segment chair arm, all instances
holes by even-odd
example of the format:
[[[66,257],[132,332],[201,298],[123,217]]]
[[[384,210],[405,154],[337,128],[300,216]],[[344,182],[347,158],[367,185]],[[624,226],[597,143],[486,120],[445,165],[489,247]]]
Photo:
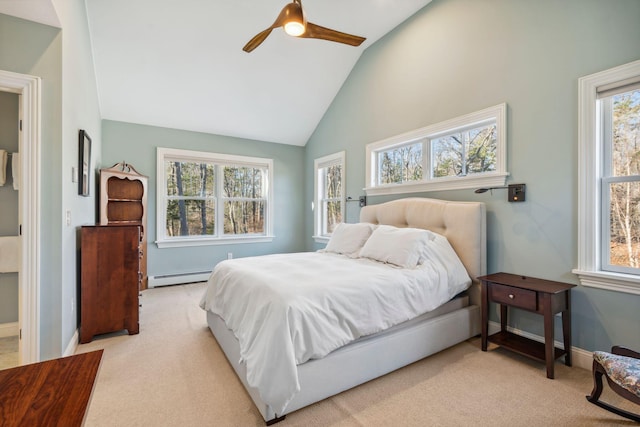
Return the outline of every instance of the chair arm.
[[[640,353],[637,352],[627,348],[619,346],[613,346],[610,353],[622,356],[640,359]]]

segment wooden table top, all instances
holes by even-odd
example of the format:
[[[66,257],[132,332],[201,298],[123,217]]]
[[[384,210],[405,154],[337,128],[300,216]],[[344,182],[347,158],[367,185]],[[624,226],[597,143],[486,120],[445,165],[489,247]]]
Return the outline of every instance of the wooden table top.
[[[92,352],[26,365],[0,371],[0,425],[4,427],[23,426],[47,426],[74,427],[82,425],[91,396],[100,364],[103,350],[98,350]]]
[[[577,285],[567,283],[554,281],[521,275],[500,272],[478,277],[478,280],[494,282],[505,285],[518,287],[523,289],[527,289],[539,292],[554,294],[566,291],[576,286]]]

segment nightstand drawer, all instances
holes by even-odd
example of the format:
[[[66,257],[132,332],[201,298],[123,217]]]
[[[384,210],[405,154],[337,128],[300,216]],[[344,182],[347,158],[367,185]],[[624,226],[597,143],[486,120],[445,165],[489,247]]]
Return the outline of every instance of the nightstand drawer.
[[[495,302],[532,311],[537,311],[537,299],[535,291],[491,283],[489,287],[489,299]]]

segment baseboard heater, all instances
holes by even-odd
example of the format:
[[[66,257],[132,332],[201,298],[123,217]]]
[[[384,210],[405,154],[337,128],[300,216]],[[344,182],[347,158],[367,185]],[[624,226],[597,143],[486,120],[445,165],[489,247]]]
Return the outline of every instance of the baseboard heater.
[[[181,273],[161,275],[153,276],[149,276],[148,281],[148,287],[152,288],[171,285],[191,283],[205,281],[209,278],[211,271],[203,271],[201,272]]]

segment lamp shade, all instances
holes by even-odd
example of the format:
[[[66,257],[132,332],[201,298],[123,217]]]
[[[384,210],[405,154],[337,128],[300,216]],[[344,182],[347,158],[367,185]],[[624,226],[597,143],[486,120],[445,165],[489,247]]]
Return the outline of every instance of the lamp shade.
[[[283,22],[282,27],[287,34],[296,37],[304,34],[306,27],[306,21],[303,10],[300,4],[294,1],[286,6],[281,13],[283,17]]]

